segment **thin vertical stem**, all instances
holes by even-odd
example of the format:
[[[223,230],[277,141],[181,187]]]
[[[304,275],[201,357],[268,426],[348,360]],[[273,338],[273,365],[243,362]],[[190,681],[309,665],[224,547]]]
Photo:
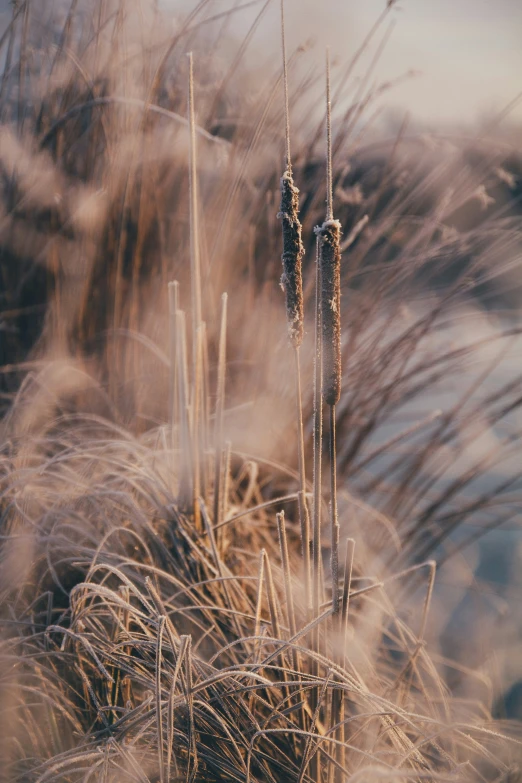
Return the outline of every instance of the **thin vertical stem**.
[[[349,609],[349,602],[353,565],[355,541],[352,539],[347,539],[346,544],[346,548],[344,572],[344,578],[342,602],[341,621],[341,642],[343,654],[343,666],[346,666],[346,654],[347,636]]]
[[[18,110],[18,132],[21,137],[25,121],[26,105],[28,98],[26,94],[26,88],[27,72],[26,68],[28,53],[28,36],[30,5],[30,0],[25,0],[23,15],[22,31],[20,43],[19,68],[18,81],[19,81]]]
[[[290,565],[287,539],[286,535],[285,520],[284,512],[281,512],[276,515],[278,529],[281,557],[285,589],[286,602],[287,606],[287,619],[291,637],[295,636],[296,632],[296,626],[292,591]]]
[[[193,59],[192,52],[188,53],[189,65],[188,111],[189,115],[190,143],[189,176],[190,206],[190,242],[191,276],[192,314],[193,361],[195,370],[197,343],[196,333],[202,318],[200,258],[199,238],[198,201],[197,166],[196,136],[195,123],[194,94]]]
[[[326,93],[327,115],[326,119],[327,141],[327,200],[326,221],[333,220],[333,187],[332,164],[332,143],[331,120],[331,107],[330,62],[330,51],[327,46],[326,55]]]
[[[209,376],[209,364],[207,330],[206,323],[202,321],[201,326],[201,375],[202,379],[201,388],[201,400],[200,404],[201,408],[201,445],[200,449],[201,471],[202,491],[204,499],[208,503],[212,478],[211,476],[212,470],[210,435],[210,399]]]
[[[263,548],[262,553],[264,553],[266,577],[266,584],[267,592],[273,636],[278,640],[282,638],[279,620],[277,600],[272,574],[271,566],[269,558],[265,550]]]
[[[160,783],[165,783],[165,769],[163,753],[163,727],[161,703],[161,674],[162,652],[162,645],[163,633],[166,619],[165,616],[160,616],[158,620],[158,634],[156,652],[155,678],[156,714],[158,741],[158,751],[159,773]]]
[[[265,565],[266,553],[263,548],[260,555],[258,575],[257,594],[255,616],[254,636],[255,638],[254,644],[253,663],[259,663],[261,655],[261,642],[260,638],[261,630],[261,624],[263,597],[263,593],[265,578]],[[255,695],[252,691],[249,700],[249,711],[252,713]],[[257,671],[261,672],[261,668]]]
[[[169,387],[169,409],[168,413],[170,438],[170,446],[174,452],[176,444],[175,428],[178,423],[178,383],[177,374],[178,370],[176,350],[176,314],[179,308],[179,284],[176,280],[168,284],[169,326],[169,346],[170,364]]]
[[[301,543],[303,562],[306,599],[307,611],[310,612],[312,605],[311,586],[312,582],[311,575],[310,548],[310,522],[306,494],[306,477],[303,420],[300,362],[300,354],[299,347],[295,347],[294,351],[295,363],[296,393],[297,428],[298,454],[298,463],[300,486],[298,497],[301,532]],[[312,618],[308,617],[308,621]]]
[[[290,137],[289,101],[288,88],[288,79],[287,64],[285,31],[284,8],[284,0],[281,0],[280,10],[281,14],[281,36],[282,50],[283,72],[284,105],[285,127],[286,164],[287,171],[291,174],[292,170],[291,160]]]
[[[227,321],[227,306],[228,296],[225,292],[222,296],[222,304],[218,356],[218,369],[215,416],[215,431],[214,440],[215,460],[214,483],[214,497],[213,520],[214,527],[218,526],[220,522],[221,499],[220,494],[221,490],[222,458],[224,423],[224,408],[225,388],[226,366],[226,343]],[[218,542],[220,537],[218,534]]]
[[[330,464],[331,496],[330,500],[331,522],[331,564],[332,586],[332,606],[334,621],[334,625],[337,625],[337,618],[340,609],[339,592],[339,528],[337,502],[336,437],[335,405],[329,406],[330,412]]]
[[[204,325],[200,322],[196,332],[196,355],[193,394],[192,451],[192,462],[193,484],[192,482],[194,523],[196,531],[199,531],[201,526],[201,517],[199,505],[199,501],[201,492],[201,433],[202,429],[200,420],[201,414],[202,367],[202,338],[204,334]]]
[[[223,450],[222,455],[221,491],[220,518],[225,519],[226,518],[227,504],[229,494],[230,474],[230,469],[232,445],[230,441],[227,441]]]
[[[192,439],[190,435],[191,428],[190,419],[190,407],[188,391],[188,375],[186,341],[186,326],[185,313],[177,310],[176,319],[178,382],[178,394],[180,417],[179,451],[180,457],[178,465],[179,479],[179,490],[180,502],[183,509],[187,509],[192,500],[191,477],[191,472],[188,468],[192,463]]]
[[[341,666],[346,669],[347,657],[347,637],[349,609],[349,600],[352,576],[355,541],[352,539],[347,539],[345,556],[343,594],[341,601],[341,611],[338,616],[337,635],[336,643],[339,647],[339,654],[338,659]],[[341,744],[338,747],[337,760],[343,769],[346,763],[346,748],[344,744],[346,739],[346,725],[344,724],[345,712],[344,692],[341,688],[336,691],[337,709],[337,713],[336,722],[341,724],[338,738]],[[342,783],[343,777],[337,770],[336,783]]]
[[[319,238],[317,244],[316,285],[315,351],[314,362],[314,377],[313,410],[314,423],[313,434],[313,545],[313,607],[314,617],[319,616],[320,596],[321,587],[320,580],[321,540],[320,542],[322,493],[321,482],[322,438],[322,396],[321,389],[322,367],[321,318],[321,274],[319,260]]]

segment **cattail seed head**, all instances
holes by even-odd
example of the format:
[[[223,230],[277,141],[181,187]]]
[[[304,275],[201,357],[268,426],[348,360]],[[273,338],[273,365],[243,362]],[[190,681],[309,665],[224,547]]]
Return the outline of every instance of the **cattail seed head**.
[[[287,168],[281,179],[281,205],[278,217],[282,219],[283,249],[282,259],[283,265],[283,273],[281,279],[281,285],[285,293],[289,336],[292,345],[296,348],[300,347],[303,337],[303,302],[302,261],[304,250],[302,239],[302,227],[298,217],[299,203],[299,191],[293,181],[291,169]]]
[[[341,223],[333,218],[325,221],[321,227],[315,228],[319,241],[319,256],[321,287],[320,298],[322,333],[323,366],[322,387],[323,400],[327,404],[333,406],[339,401],[341,390],[341,334],[340,311],[340,270],[341,254],[340,249]]]

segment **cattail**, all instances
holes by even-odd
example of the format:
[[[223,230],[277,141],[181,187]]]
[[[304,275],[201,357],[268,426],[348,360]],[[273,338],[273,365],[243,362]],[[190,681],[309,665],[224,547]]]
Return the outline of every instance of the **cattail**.
[[[303,558],[307,605],[311,606],[311,571],[309,542],[310,528],[306,496],[306,478],[303,423],[299,349],[303,339],[304,325],[304,313],[302,271],[302,261],[304,254],[304,247],[302,241],[302,228],[299,218],[299,190],[294,184],[292,172],[287,64],[285,36],[284,0],[280,1],[281,18],[281,33],[283,76],[285,131],[285,150],[286,164],[284,173],[280,180],[281,192],[281,204],[278,216],[282,221],[283,252],[282,254],[283,272],[280,283],[285,293],[289,338],[294,350],[295,366],[298,458],[300,484],[299,514],[301,530],[301,546]]]
[[[341,252],[340,247],[341,225],[333,216],[332,131],[331,122],[330,73],[330,63],[329,50],[327,49],[326,65],[327,139],[327,203],[326,218],[322,226],[316,229],[319,247],[321,325],[323,353],[322,388],[323,399],[326,404],[333,406],[339,401],[341,389],[341,337],[340,314],[340,272]]]
[[[303,311],[302,259],[304,255],[304,247],[302,241],[302,227],[298,217],[299,209],[299,191],[293,182],[290,142],[290,130],[287,63],[286,54],[284,11],[284,2],[281,0],[281,34],[283,69],[284,108],[285,120],[285,144],[286,166],[285,171],[280,181],[281,193],[281,203],[278,217],[282,220],[283,248],[282,260],[283,264],[283,274],[281,280],[281,285],[285,293],[289,336],[292,346],[297,349],[301,345],[303,337]]]
[[[322,226],[316,229],[319,241],[319,253],[321,288],[320,294],[321,300],[321,316],[323,357],[322,390],[324,402],[331,406],[336,405],[340,398],[341,388],[341,334],[340,311],[340,271],[341,255],[340,248],[341,224],[337,220],[330,218],[325,221]]]
[[[289,337],[294,348],[298,348],[302,344],[303,334],[303,302],[302,261],[304,250],[302,239],[302,228],[298,217],[299,205],[299,190],[294,184],[291,169],[289,165],[281,179],[281,204],[279,216],[282,220],[283,248],[282,260],[283,264],[283,274],[281,278],[281,286],[285,292]]]

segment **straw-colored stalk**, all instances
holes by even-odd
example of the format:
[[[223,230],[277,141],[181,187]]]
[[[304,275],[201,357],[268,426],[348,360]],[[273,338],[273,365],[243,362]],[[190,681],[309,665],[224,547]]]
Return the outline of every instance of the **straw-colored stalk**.
[[[300,481],[299,510],[301,533],[301,544],[307,605],[310,610],[311,603],[310,526],[306,495],[306,477],[304,451],[304,442],[299,350],[303,339],[304,327],[304,310],[302,268],[302,260],[305,252],[302,240],[302,228],[299,218],[299,191],[293,181],[291,155],[287,61],[286,52],[284,10],[284,2],[281,0],[281,27],[284,101],[286,169],[280,181],[281,193],[280,211],[278,215],[282,222],[282,233],[283,251],[282,256],[283,270],[281,285],[285,293],[287,318],[289,339],[294,350],[295,367],[298,464]]]
[[[192,490],[192,477],[190,469],[192,462],[192,443],[190,422],[191,416],[188,385],[188,375],[185,312],[178,310],[176,314],[176,339],[177,347],[176,352],[179,410],[179,461],[178,465],[179,481],[179,487],[178,492],[180,500],[180,505],[184,510],[188,509],[193,497]]]
[[[192,338],[192,359],[193,363],[192,374],[193,383],[192,394],[192,407],[193,415],[192,428],[193,450],[193,488],[194,518],[196,529],[200,529],[200,515],[198,507],[198,501],[201,483],[200,474],[200,445],[201,441],[200,408],[202,387],[201,368],[202,361],[201,338],[200,331],[202,318],[199,222],[197,170],[196,131],[194,97],[193,55],[188,52],[189,68],[188,91],[188,114],[190,142],[189,165],[190,244],[191,292]]]
[[[337,643],[340,647],[340,654],[339,658],[341,666],[346,670],[347,664],[347,650],[349,607],[350,592],[352,576],[355,541],[347,538],[346,545],[344,572],[343,593],[341,603],[341,612],[339,618],[338,634]],[[340,741],[339,752],[337,759],[342,767],[344,768],[346,764],[346,749],[344,744],[346,740],[345,709],[344,694],[340,689],[338,692],[338,705],[337,722],[341,724],[338,739]]]
[[[321,267],[319,261],[319,239],[317,239],[316,258],[316,291],[315,314],[315,341],[314,364],[313,405],[313,521],[312,525],[313,541],[313,589],[312,593],[313,605],[313,616],[318,617],[321,601],[321,539],[320,532],[321,528],[322,480],[322,419],[323,415],[321,387],[322,367],[321,314],[321,299],[320,295],[321,277]],[[318,637],[316,632],[313,642],[313,649],[318,650]]]
[[[214,446],[215,463],[214,468],[214,496],[213,519],[214,527],[218,527],[222,521],[221,514],[221,497],[223,466],[223,448],[224,414],[225,385],[226,371],[226,342],[227,320],[227,305],[228,297],[225,292],[222,296],[222,304],[218,356],[218,368],[215,415]],[[217,534],[218,545],[221,538],[221,533]]]
[[[199,243],[199,222],[198,199],[196,136],[196,129],[194,99],[193,59],[192,52],[188,53],[189,67],[188,105],[190,140],[189,174],[190,218],[190,250],[191,272],[191,299],[192,315],[193,359],[195,365],[197,351],[196,332],[202,317],[201,290],[200,254]]]
[[[201,442],[202,438],[201,409],[203,382],[202,374],[203,354],[202,342],[205,332],[204,324],[200,322],[196,332],[196,353],[194,370],[195,370],[192,394],[193,398],[192,405],[192,463],[193,481],[192,485],[193,493],[193,511],[195,528],[199,531],[201,527],[201,516],[199,502],[201,491]]]
[[[331,128],[330,67],[329,51],[327,50],[326,64],[327,142],[327,186],[326,190],[327,202],[326,218],[322,226],[316,229],[318,245],[318,282],[322,360],[321,385],[323,402],[330,407],[330,466],[331,552],[332,594],[332,610],[335,619],[339,612],[339,570],[338,565],[339,527],[337,509],[335,406],[340,399],[341,389],[341,336],[340,303],[341,225],[333,216],[332,133]]]
[[[339,527],[337,501],[336,426],[335,407],[341,396],[341,335],[340,304],[341,224],[333,217],[333,188],[330,71],[329,51],[327,49],[326,66],[326,120],[327,141],[326,172],[327,177],[326,198],[327,207],[325,223],[316,229],[318,248],[318,322],[320,319],[321,367],[321,399],[329,408],[330,506],[331,538],[331,550],[332,612],[334,633],[338,634],[340,630],[339,550],[340,531]],[[331,706],[332,717],[335,721],[343,712],[341,691],[333,688]],[[336,750],[337,760],[341,763],[341,745]]]
[[[283,573],[287,611],[288,624],[291,638],[295,637],[297,633],[297,626],[295,616],[295,610],[292,587],[292,580],[290,566],[290,560],[286,533],[284,512],[282,511],[276,515]],[[302,669],[302,663],[300,654],[294,649],[292,651],[292,660],[293,668],[299,673]],[[303,697],[303,703],[300,708],[301,720],[303,727],[305,722],[305,711],[304,706],[305,700]],[[297,678],[302,679],[298,674]]]
[[[173,452],[176,450],[176,427],[178,420],[178,381],[177,374],[178,370],[176,358],[176,314],[179,308],[179,285],[178,281],[171,281],[168,285],[169,327],[169,352],[170,364],[169,387],[169,408],[168,413],[170,446]]]
[[[165,763],[163,753],[164,749],[163,734],[163,726],[161,702],[162,685],[161,687],[162,661],[163,654],[162,647],[163,633],[166,619],[164,615],[158,618],[158,632],[156,650],[155,675],[155,690],[158,752],[159,776],[160,783],[165,783]]]
[[[337,509],[335,404],[339,401],[341,390],[341,335],[340,312],[340,245],[341,227],[338,221],[331,219],[325,221],[318,231],[320,276],[322,363],[322,399],[330,407],[330,481],[332,601],[334,617],[339,611],[339,585],[338,562],[339,528]]]

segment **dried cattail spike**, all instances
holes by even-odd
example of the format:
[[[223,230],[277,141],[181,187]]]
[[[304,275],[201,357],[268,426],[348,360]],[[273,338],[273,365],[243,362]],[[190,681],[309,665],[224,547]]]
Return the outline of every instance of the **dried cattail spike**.
[[[339,221],[331,219],[325,221],[322,226],[316,229],[319,240],[319,255],[321,286],[321,314],[323,361],[322,388],[323,399],[326,404],[333,406],[339,401],[341,389],[341,335],[340,312],[340,271],[341,255],[340,248],[341,226]]]
[[[298,348],[301,344],[303,337],[303,304],[302,261],[304,250],[302,239],[302,228],[298,216],[299,202],[298,198],[299,192],[293,181],[291,171],[288,167],[281,179],[281,208],[278,217],[282,219],[283,241],[283,252],[282,256],[283,268],[283,274],[281,278],[281,286],[285,292],[289,337],[294,348]]]
[[[324,402],[331,406],[336,405],[340,398],[341,386],[341,336],[340,313],[340,272],[341,252],[340,247],[341,225],[333,216],[332,136],[330,72],[330,53],[327,47],[326,56],[326,78],[327,182],[327,201],[326,219],[322,226],[315,229],[319,241],[320,289],[320,303],[323,359],[322,382],[322,393]]]
[[[290,128],[289,111],[288,80],[285,35],[284,0],[281,0],[281,25],[284,101],[286,169],[281,179],[281,205],[278,217],[282,219],[283,239],[283,252],[282,256],[283,272],[281,284],[286,296],[286,306],[290,341],[295,349],[300,347],[303,337],[303,306],[302,261],[304,250],[302,239],[302,227],[298,217],[299,207],[299,191],[293,182],[290,143]]]

